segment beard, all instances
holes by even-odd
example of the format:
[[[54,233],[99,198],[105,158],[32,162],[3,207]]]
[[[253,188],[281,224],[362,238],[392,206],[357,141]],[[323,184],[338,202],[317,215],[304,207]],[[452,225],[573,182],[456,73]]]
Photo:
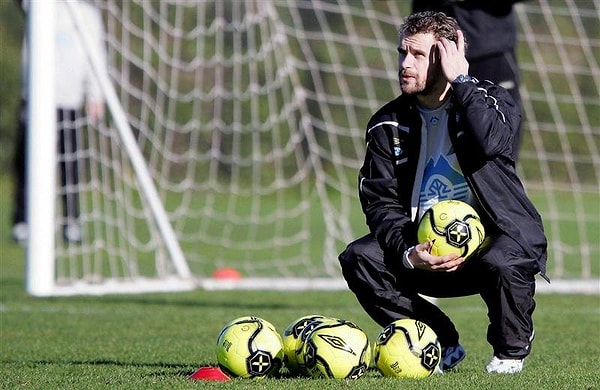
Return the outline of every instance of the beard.
[[[421,95],[426,96],[430,94],[434,91],[440,77],[439,73],[435,67],[431,67],[425,80],[417,74],[399,72],[399,83],[402,94],[411,95]],[[407,76],[407,78],[403,80],[403,76]]]

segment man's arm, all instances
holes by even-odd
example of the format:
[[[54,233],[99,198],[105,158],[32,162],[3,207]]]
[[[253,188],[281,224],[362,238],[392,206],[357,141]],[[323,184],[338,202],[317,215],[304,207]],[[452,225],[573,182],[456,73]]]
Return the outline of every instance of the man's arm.
[[[364,164],[359,175],[359,194],[367,224],[385,253],[391,254],[401,261],[401,256],[408,247],[416,243],[416,227],[410,218],[410,212],[399,202],[398,183],[394,167],[394,159],[392,142],[394,130],[394,124],[384,122],[376,123],[367,132],[367,150]]]
[[[442,38],[437,44],[442,68],[445,77],[452,85],[454,94],[459,104],[457,110],[463,117],[462,121],[467,124],[466,130],[469,130],[478,142],[487,156],[502,155],[511,156],[514,135],[519,127],[521,119],[520,109],[516,105],[507,90],[488,82],[481,83],[477,85],[473,82],[460,82],[461,76],[468,75],[468,63],[465,57],[464,37],[461,31],[457,31],[458,41],[457,43]]]

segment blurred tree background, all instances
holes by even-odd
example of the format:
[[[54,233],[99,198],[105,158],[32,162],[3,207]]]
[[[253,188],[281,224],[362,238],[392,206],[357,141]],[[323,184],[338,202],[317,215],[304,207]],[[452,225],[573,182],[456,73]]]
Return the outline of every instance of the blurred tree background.
[[[21,48],[25,25],[23,13],[20,8],[17,1],[2,0],[0,4],[0,46],[1,50],[0,61],[0,78],[1,82],[0,91],[0,166],[3,172],[12,170],[13,147],[15,137],[16,119],[20,99],[21,83]]]
[[[530,91],[529,97],[533,110],[527,119],[541,125],[544,148],[557,162],[552,164],[552,172],[568,182],[563,155],[572,153],[589,156],[589,142],[582,138],[579,129],[582,125],[579,112],[573,108],[571,93],[574,87],[584,97],[597,96],[597,83],[592,73],[586,76],[584,71],[575,76],[566,69],[562,74],[553,72],[554,68],[560,68],[564,54],[576,64],[582,61],[577,59],[583,53],[576,38],[578,29],[583,29],[589,37],[600,37],[600,24],[592,18],[585,17],[581,26],[573,23],[572,15],[563,14],[565,5],[562,1],[551,0],[552,7],[556,7],[557,13],[552,15],[561,33],[561,48],[567,51],[561,53],[554,43],[557,37],[549,35],[554,27],[548,25],[543,12],[528,15],[530,22],[528,26],[540,41],[535,43],[542,49],[535,54],[526,43],[531,37],[523,30],[518,54],[520,61],[524,86]],[[0,43],[2,51],[0,58],[1,83],[0,94],[0,165],[3,170],[10,171],[12,167],[13,148],[21,85],[21,48],[25,27],[25,18],[17,0],[2,0],[0,4]],[[527,127],[524,132],[521,166],[526,181],[535,181],[542,175],[537,164],[537,149]],[[594,185],[597,176],[592,164],[587,160],[581,163],[575,162],[580,181]],[[566,123],[568,136],[562,138],[553,129],[557,114]],[[382,102],[392,95],[386,86],[378,85],[378,97]],[[328,90],[335,91],[337,87],[334,76],[324,75]],[[599,7],[591,2],[580,3],[584,13],[592,12]],[[320,27],[309,25],[316,22],[314,17],[307,17],[303,20],[309,24],[303,28],[317,32]],[[540,72],[533,55],[543,56],[543,64],[547,66],[546,72]],[[319,61],[328,64],[327,53],[314,48]],[[143,79],[144,70],[136,69],[132,75],[133,79]],[[590,116],[592,128],[598,125],[600,114]],[[317,118],[320,108],[313,103],[310,108]],[[409,12],[409,2],[398,5],[404,12]],[[304,72],[307,77],[303,82],[310,90],[310,73]],[[548,100],[548,95],[558,98],[554,108]],[[178,112],[178,117],[188,117],[190,112]],[[286,18],[285,7],[280,7],[281,17]],[[329,20],[330,25],[343,26],[334,20]],[[598,109],[597,104],[587,108],[591,112]],[[178,110],[190,109],[191,104],[181,106]],[[344,110],[337,110],[335,115],[345,115]],[[363,88],[357,88],[353,93],[363,93]],[[366,117],[370,114],[366,111],[360,115]],[[599,53],[593,54],[597,62]],[[188,15],[193,23],[193,15]],[[543,131],[546,126],[551,131]],[[544,82],[543,77],[549,78]]]
[[[250,213],[268,203],[285,211],[297,207],[295,195],[280,203],[259,200],[274,187],[283,200],[280,188],[302,188],[293,193],[308,203],[314,185],[304,183],[323,178],[322,200],[331,193],[336,200],[324,202],[345,222],[350,210],[360,213],[356,203],[356,171],[364,151],[364,127],[374,108],[398,94],[396,36],[397,26],[410,11],[410,1],[385,0],[239,1],[101,0],[101,4],[113,37],[107,41],[114,84],[129,116],[131,126],[155,180],[163,186],[169,208],[186,217],[210,203],[202,223],[216,227],[197,232],[198,220],[182,223],[181,234],[196,244],[196,237],[212,237],[205,231],[214,230],[215,251],[223,252],[221,227],[247,218]],[[518,57],[521,70],[525,121],[519,168],[526,186],[536,197],[535,202],[543,213],[556,257],[584,268],[582,275],[597,274],[600,263],[593,261],[594,272],[589,272],[591,258],[598,259],[598,207],[600,131],[600,46],[599,1],[534,0],[521,3]],[[26,21],[17,0],[4,0],[0,2],[1,85],[0,92],[0,164],[4,173],[0,178],[1,185],[9,185],[13,157],[17,115],[21,91],[21,49]],[[116,131],[93,131],[87,136],[100,138],[116,156],[119,143]],[[241,190],[246,192],[216,204],[211,197]],[[354,220],[363,229],[364,219],[360,214]],[[268,5],[272,5],[272,14],[258,11]],[[278,216],[276,223],[287,227],[292,226]],[[110,188],[112,181],[103,177],[100,183]],[[261,227],[261,234],[267,236],[275,234]],[[314,176],[317,164],[322,176]],[[299,139],[298,147],[287,148]],[[361,4],[372,7],[367,13]],[[248,196],[247,204],[238,200]],[[244,234],[235,232],[236,240]]]

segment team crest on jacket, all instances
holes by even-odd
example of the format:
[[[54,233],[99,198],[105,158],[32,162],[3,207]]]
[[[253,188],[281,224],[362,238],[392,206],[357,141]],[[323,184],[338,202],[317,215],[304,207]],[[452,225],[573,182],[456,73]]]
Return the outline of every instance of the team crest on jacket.
[[[430,159],[426,165],[421,190],[421,207],[427,208],[431,206],[427,202],[432,199],[438,200],[451,199],[456,199],[466,201],[469,195],[469,189],[464,177],[461,172],[455,169],[445,156],[440,156],[437,161]]]
[[[394,150],[394,156],[397,157],[401,156],[403,154],[403,150],[401,147],[400,143],[400,139],[396,137],[393,138]]]

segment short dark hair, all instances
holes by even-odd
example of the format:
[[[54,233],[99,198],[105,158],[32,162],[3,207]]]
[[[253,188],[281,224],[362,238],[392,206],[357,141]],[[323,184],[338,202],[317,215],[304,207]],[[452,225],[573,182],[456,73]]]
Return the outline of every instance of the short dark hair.
[[[412,14],[406,18],[399,30],[399,34],[400,38],[414,35],[420,33],[432,33],[436,39],[446,38],[454,42],[457,42],[457,30],[461,29],[455,18],[448,16],[442,12],[429,11],[425,11]],[[466,49],[466,40],[465,42],[465,51]]]

